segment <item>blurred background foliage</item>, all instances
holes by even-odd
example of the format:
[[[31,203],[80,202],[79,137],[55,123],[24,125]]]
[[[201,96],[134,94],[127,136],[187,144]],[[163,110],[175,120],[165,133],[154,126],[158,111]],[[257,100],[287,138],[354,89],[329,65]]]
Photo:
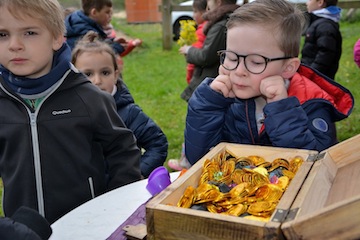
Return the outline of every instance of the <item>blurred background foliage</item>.
[[[63,7],[75,7],[80,8],[81,6],[81,0],[59,0]],[[112,0],[114,9],[119,11],[121,10],[125,10],[125,0]],[[172,0],[173,3],[179,3],[185,1],[183,0]]]

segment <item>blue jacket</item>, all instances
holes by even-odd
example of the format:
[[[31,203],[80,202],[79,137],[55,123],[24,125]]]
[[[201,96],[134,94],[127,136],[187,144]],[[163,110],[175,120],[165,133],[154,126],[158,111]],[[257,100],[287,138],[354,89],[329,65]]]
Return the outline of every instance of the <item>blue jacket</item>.
[[[221,94],[212,90],[209,86],[213,79],[208,78],[198,87],[189,101],[185,133],[185,145],[186,157],[192,165],[197,161],[213,147],[221,142],[227,142],[243,144],[264,145],[288,148],[295,148],[321,151],[337,143],[335,122],[343,119],[349,116],[354,105],[354,100],[352,94],[342,86],[309,67],[301,66],[296,74],[292,77],[288,90],[289,98],[266,104],[263,110],[265,117],[264,123],[259,133],[255,113],[255,99],[226,98]]]
[[[145,114],[139,106],[134,103],[134,100],[125,84],[118,81],[118,89],[114,96],[117,108],[117,112],[124,122],[127,127],[132,130],[137,140],[138,147],[146,151],[142,155],[140,162],[140,166],[141,172],[144,177],[148,177],[151,172],[156,168],[163,165],[167,157],[168,147],[168,142],[166,136],[161,129],[150,117]]]
[[[22,206],[10,217],[0,217],[0,239],[5,240],[12,240],[16,239],[27,240],[48,240],[52,233],[52,230],[50,225],[46,219],[42,216],[35,210],[27,207]]]
[[[87,32],[92,31],[98,33],[100,37],[108,42],[112,47],[116,53],[121,54],[125,50],[122,45],[110,39],[107,39],[107,36],[102,27],[93,20],[84,14],[83,10],[78,10],[69,15],[65,18],[66,34],[66,41],[72,50],[75,46],[77,41],[83,37]]]

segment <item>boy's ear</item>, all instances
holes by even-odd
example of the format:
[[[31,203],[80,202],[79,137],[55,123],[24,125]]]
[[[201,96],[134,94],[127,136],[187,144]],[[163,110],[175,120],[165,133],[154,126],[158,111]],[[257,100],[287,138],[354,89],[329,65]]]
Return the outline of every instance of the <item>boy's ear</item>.
[[[55,37],[53,41],[53,45],[52,47],[54,51],[55,51],[59,50],[62,46],[64,42],[65,41],[63,36],[59,35],[56,39]]]
[[[92,8],[89,13],[89,16],[90,18],[95,16],[97,12],[96,8]]]
[[[284,68],[281,76],[285,79],[290,79],[297,71],[301,63],[299,58],[292,58],[288,60],[287,60],[284,66]]]
[[[116,70],[115,71],[115,77],[116,75],[115,84],[120,76],[120,70],[118,69]]]
[[[325,0],[318,0],[316,1],[318,6],[320,7],[318,8],[322,8],[326,7],[326,3]]]

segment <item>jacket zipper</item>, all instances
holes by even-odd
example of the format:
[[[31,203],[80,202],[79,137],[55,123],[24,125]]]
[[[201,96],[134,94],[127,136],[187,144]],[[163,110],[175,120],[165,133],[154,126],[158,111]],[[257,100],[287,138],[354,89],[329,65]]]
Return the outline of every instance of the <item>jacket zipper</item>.
[[[90,177],[88,178],[89,186],[92,198],[95,198],[94,188],[93,181],[92,177]]]
[[[30,113],[31,128],[31,132],[33,141],[32,147],[33,146],[34,161],[35,173],[36,188],[38,201],[38,209],[39,213],[43,216],[45,216],[44,200],[43,195],[42,177],[41,170],[39,147],[38,134],[36,120],[36,114],[34,113]]]
[[[46,99],[53,94],[56,90],[62,83],[70,72],[72,68],[66,72],[61,79],[57,82],[55,87],[48,94],[39,104],[34,113],[29,109],[27,105],[20,100],[16,96],[9,92],[0,84],[0,86],[5,93],[23,105],[28,113],[30,120],[30,125],[32,138],[32,142],[34,162],[35,179],[37,196],[38,208],[38,212],[45,218],[45,212],[43,192],[42,178],[41,169],[40,156],[38,136],[37,125],[37,116],[41,107],[41,106]]]
[[[250,120],[249,115],[248,100],[246,100],[245,104],[245,108],[247,123],[251,139],[253,144],[255,144],[254,136],[253,136]]]

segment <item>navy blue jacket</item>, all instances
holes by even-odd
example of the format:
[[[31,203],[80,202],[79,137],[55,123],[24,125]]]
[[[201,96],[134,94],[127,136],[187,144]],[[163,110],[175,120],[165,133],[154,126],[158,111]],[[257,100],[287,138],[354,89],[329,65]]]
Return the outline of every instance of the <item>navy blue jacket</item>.
[[[168,142],[166,136],[161,129],[150,117],[146,115],[138,105],[134,103],[134,100],[125,84],[118,81],[117,87],[118,85],[117,91],[114,96],[117,108],[117,112],[124,122],[127,127],[132,130],[137,140],[138,147],[146,151],[141,155],[140,166],[141,172],[144,177],[148,177],[151,172],[156,168],[163,165],[167,157],[168,147]]]
[[[353,95],[342,86],[309,67],[301,66],[296,74],[292,77],[288,90],[289,98],[266,104],[263,110],[265,117],[264,123],[259,133],[255,113],[256,108],[254,99],[226,98],[221,94],[213,90],[209,86],[213,79],[207,78],[196,90],[189,101],[185,133],[185,145],[186,157],[192,165],[197,161],[213,147],[222,142],[227,142],[243,144],[264,145],[288,148],[295,148],[321,151],[337,143],[335,122],[344,119],[351,113],[354,103]]]
[[[93,20],[87,16],[85,14],[82,10],[78,10],[69,15],[65,18],[66,34],[66,41],[72,50],[75,46],[77,41],[83,37],[87,32],[92,31],[98,33],[100,37],[108,42],[112,47],[116,53],[120,54],[124,51],[124,47],[120,44],[111,40],[112,39],[107,39],[107,36],[102,27]]]
[[[3,240],[12,240],[16,239],[27,240],[42,240],[39,235],[30,228],[24,224],[16,222],[10,218],[4,217],[5,218],[0,218],[0,238]]]
[[[24,240],[47,240],[51,236],[52,232],[51,226],[47,220],[43,217],[35,210],[27,207],[22,206],[10,217],[0,217],[0,240],[15,240],[19,239]]]

